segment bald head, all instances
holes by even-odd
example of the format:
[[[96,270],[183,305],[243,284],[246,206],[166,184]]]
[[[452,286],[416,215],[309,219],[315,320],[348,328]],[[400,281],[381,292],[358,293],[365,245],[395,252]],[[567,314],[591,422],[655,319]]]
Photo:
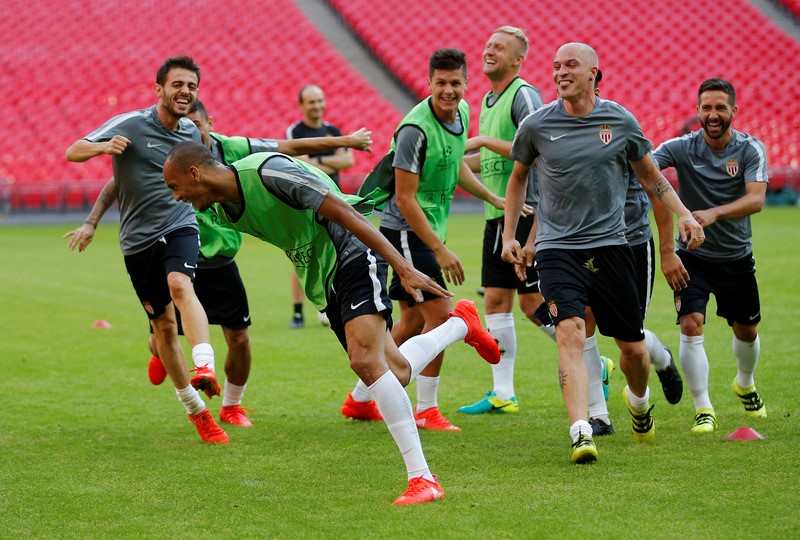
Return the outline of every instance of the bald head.
[[[183,141],[175,145],[167,157],[164,166],[164,175],[167,180],[167,169],[173,169],[177,171],[183,171],[188,170],[190,166],[196,166],[211,165],[215,163],[215,159],[209,148],[203,145],[193,141]]]
[[[571,104],[568,108],[572,114],[580,115],[588,106],[589,110],[594,104],[594,83],[598,70],[598,57],[594,49],[585,43],[572,42],[562,45],[557,51],[553,64],[553,78],[560,98]],[[577,105],[577,109],[572,108]]]
[[[581,63],[589,67],[599,68],[599,61],[597,53],[592,47],[587,44],[579,42],[571,42],[561,46],[557,51],[556,58],[561,56],[579,58]]]

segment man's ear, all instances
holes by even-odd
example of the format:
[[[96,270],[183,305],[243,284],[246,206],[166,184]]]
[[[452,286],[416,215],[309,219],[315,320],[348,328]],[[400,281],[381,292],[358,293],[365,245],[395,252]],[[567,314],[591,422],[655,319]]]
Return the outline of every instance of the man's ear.
[[[189,172],[192,178],[193,182],[198,183],[200,182],[200,172],[199,167],[195,165],[191,165],[189,168]]]

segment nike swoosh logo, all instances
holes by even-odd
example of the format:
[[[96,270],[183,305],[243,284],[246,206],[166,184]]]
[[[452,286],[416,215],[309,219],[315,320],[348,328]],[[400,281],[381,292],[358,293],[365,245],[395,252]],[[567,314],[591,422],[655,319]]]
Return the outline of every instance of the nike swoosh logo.
[[[250,319],[250,314],[249,314],[243,318],[244,323],[245,322],[248,322]]]
[[[525,283],[525,287],[532,287],[538,283],[538,281],[528,283],[528,282]]]
[[[497,406],[493,404],[491,406],[493,411],[496,410],[500,410],[510,405],[510,403],[506,403],[500,406]]]
[[[689,161],[693,168],[697,169],[705,167],[705,164],[702,164],[698,165],[693,162],[690,159]]]
[[[352,310],[356,310],[359,307],[365,303],[369,301],[370,300],[366,300],[362,301],[357,304],[355,304],[351,303],[350,309]]]
[[[189,263],[184,262],[184,267],[188,269],[194,269],[197,267],[193,266],[187,264]]]
[[[550,140],[553,141],[555,141],[561,138],[566,136],[568,134],[562,134],[562,135],[555,137],[552,135],[550,136]]]
[[[147,143],[147,148],[153,148],[161,146],[163,146],[163,144],[161,143],[154,144],[150,142]]]
[[[749,317],[749,320],[755,320],[760,314],[760,312],[759,311],[756,315],[752,316]]]

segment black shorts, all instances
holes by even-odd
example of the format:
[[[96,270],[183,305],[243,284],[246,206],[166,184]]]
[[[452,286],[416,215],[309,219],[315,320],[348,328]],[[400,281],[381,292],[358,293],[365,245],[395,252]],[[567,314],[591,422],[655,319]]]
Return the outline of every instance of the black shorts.
[[[167,279],[168,274],[172,272],[180,272],[194,280],[199,250],[199,234],[196,228],[183,227],[165,235],[149,247],[137,253],[124,256],[125,266],[135,291],[150,319],[154,319],[163,314],[166,308],[172,300],[170,294]]]
[[[639,297],[639,303],[643,319],[646,318],[647,311],[652,294],[654,283],[656,267],[654,252],[654,239],[651,237],[648,242],[630,247],[633,253],[636,276],[636,284]]]
[[[505,262],[502,258],[504,217],[495,219],[486,221],[483,240],[481,283],[482,287],[492,287],[504,289],[516,289],[519,294],[535,293],[539,291],[538,274],[534,268],[527,269],[527,281],[518,280],[513,264]],[[525,245],[534,221],[534,216],[520,217],[515,236],[520,245]]]
[[[547,249],[538,252],[535,264],[539,272],[540,289],[552,318],[556,323],[570,317],[584,318],[586,305],[591,306],[601,334],[626,342],[636,342],[644,339],[643,324],[636,284],[633,257],[630,247],[626,244],[581,250]]]
[[[389,241],[416,269],[432,278],[441,286],[446,289],[446,286],[441,269],[433,251],[412,231],[400,231],[381,227],[380,231]],[[397,274],[393,272],[389,290],[389,299],[407,302],[409,306],[413,306],[417,303],[412,296],[407,293],[403,287]],[[426,291],[422,291],[423,301],[440,298],[439,296]]]
[[[214,268],[198,268],[194,282],[195,292],[207,315],[209,324],[216,325],[235,330],[245,329],[251,325],[250,313],[245,289],[236,262],[232,260],[229,264]],[[183,335],[180,313],[176,308],[179,335]]]
[[[379,313],[386,319],[388,329],[392,328],[392,303],[387,294],[386,287],[388,272],[388,264],[378,255],[374,254],[371,250],[367,250],[358,257],[338,269],[334,278],[332,289],[328,294],[328,303],[325,312],[330,322],[330,327],[335,333],[345,351],[348,351],[344,326],[346,322],[358,316]]]
[[[761,321],[759,292],[755,275],[755,264],[752,254],[735,261],[713,262],[702,259],[685,250],[678,250],[677,253],[690,276],[687,288],[674,293],[675,305],[679,322],[680,316],[692,313],[701,313],[705,317],[710,294],[714,294],[717,305],[717,316],[725,318],[730,326],[735,322],[745,325],[756,325]]]

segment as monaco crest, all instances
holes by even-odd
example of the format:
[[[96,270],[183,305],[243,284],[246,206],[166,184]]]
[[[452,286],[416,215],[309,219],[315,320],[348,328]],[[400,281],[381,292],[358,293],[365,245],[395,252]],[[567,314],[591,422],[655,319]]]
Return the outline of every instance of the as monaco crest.
[[[611,126],[608,124],[604,124],[600,126],[599,135],[604,144],[608,145],[613,136]]]
[[[734,157],[726,162],[726,171],[731,177],[735,177],[739,171],[739,167],[738,163]]]

